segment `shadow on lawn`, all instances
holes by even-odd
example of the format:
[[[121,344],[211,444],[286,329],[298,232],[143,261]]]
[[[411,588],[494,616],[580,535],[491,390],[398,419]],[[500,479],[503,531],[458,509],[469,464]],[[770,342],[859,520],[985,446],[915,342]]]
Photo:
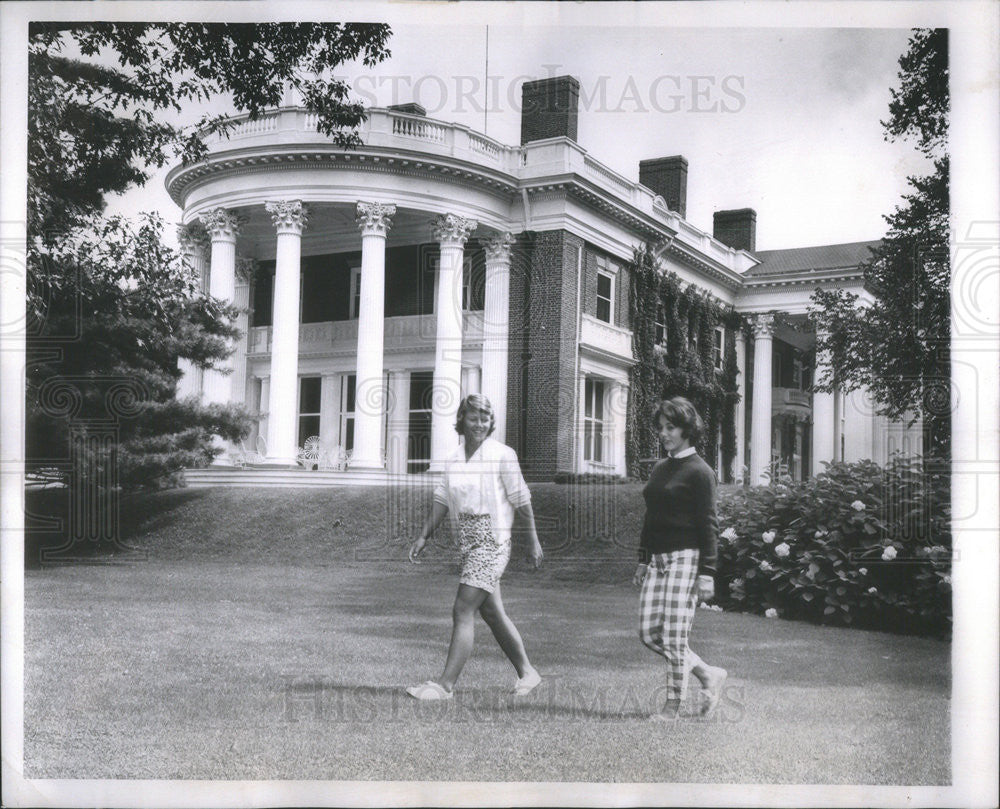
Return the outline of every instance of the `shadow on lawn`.
[[[207,490],[175,489],[163,492],[124,494],[119,496],[117,520],[101,520],[94,514],[76,518],[81,524],[77,532],[93,531],[101,523],[117,525],[117,539],[106,542],[74,538],[71,520],[69,487],[25,491],[25,568],[36,569],[44,566],[72,564],[113,564],[141,560],[146,556],[135,540],[155,527],[169,522],[175,512],[205,497]]]
[[[553,678],[546,681],[528,696],[520,697],[513,694],[508,686],[480,688],[456,688],[451,699],[423,701],[412,698],[406,692],[404,684],[390,685],[347,684],[319,676],[286,676],[282,685],[282,719],[287,722],[314,720],[382,724],[408,721],[495,724],[507,722],[622,722],[646,721],[650,715],[658,711],[664,700],[663,691],[626,688],[591,688]],[[743,720],[745,714],[743,686],[728,687],[713,715],[703,716],[700,711],[701,703],[693,690],[682,707],[680,719],[699,724],[732,724]]]

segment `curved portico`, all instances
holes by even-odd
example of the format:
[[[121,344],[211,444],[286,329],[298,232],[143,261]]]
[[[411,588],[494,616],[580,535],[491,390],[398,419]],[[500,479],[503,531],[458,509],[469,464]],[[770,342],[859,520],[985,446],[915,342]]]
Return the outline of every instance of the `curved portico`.
[[[243,400],[259,412],[264,461],[277,467],[294,465],[302,450],[304,433],[314,426],[325,461],[363,471],[416,471],[446,454],[455,443],[454,416],[460,395],[482,388],[504,395],[507,370],[505,335],[497,336],[505,314],[497,311],[509,295],[512,183],[477,165],[460,173],[461,153],[438,162],[401,157],[398,143],[385,145],[392,154],[379,155],[378,132],[357,152],[338,150],[310,127],[310,116],[295,108],[274,113],[263,126],[245,125],[230,141],[214,143],[207,164],[174,169],[167,187],[184,210],[185,248],[193,259],[208,265],[207,288],[215,295],[234,302],[234,269],[238,258],[252,258],[263,271],[257,278],[257,309],[245,344],[246,386],[243,397],[231,396],[232,380],[223,373],[207,372],[201,391],[206,401]],[[419,293],[422,299],[395,312],[387,308],[387,268],[397,283]],[[483,361],[483,298],[490,300],[489,360]],[[329,319],[317,319],[316,288],[340,300],[328,301]],[[471,253],[479,259],[474,288],[469,273]],[[315,280],[325,262],[330,268],[326,285]],[[415,440],[410,429],[414,420],[424,425]],[[404,128],[395,140],[410,138],[416,130]],[[471,251],[465,246],[472,235],[479,237]],[[311,423],[302,413],[323,414]],[[413,117],[385,116],[387,122]],[[480,149],[494,145],[479,138]],[[482,247],[492,244],[487,261]]]
[[[813,339],[772,313],[804,319],[810,293],[820,284],[863,290],[861,244],[767,254],[754,252],[754,211],[719,211],[711,235],[685,221],[686,162],[681,156],[642,161],[637,184],[600,163],[575,142],[574,110],[526,103],[525,114],[546,120],[525,122],[520,146],[507,146],[463,127],[395,109],[368,109],[357,149],[343,150],[317,130],[315,116],[293,105],[238,124],[228,139],[212,139],[204,162],[175,168],[167,177],[168,191],[183,210],[182,247],[212,293],[250,311],[226,375],[187,367],[181,393],[199,393],[207,401],[239,401],[258,414],[258,433],[229,455],[283,468],[298,462],[366,474],[432,471],[457,443],[453,420],[461,395],[483,391],[495,405],[498,438],[517,448],[527,475],[547,479],[561,472],[625,475],[630,388],[636,360],[629,303],[633,249],[650,244],[660,267],[743,314],[752,327],[746,335],[715,328],[716,370],[723,367],[723,351],[733,350],[738,374],[734,458],[716,458],[720,479],[731,480],[746,465],[755,484],[792,442],[791,465],[801,474],[818,471],[822,461],[863,455],[866,432],[844,428],[854,412],[843,396],[807,392],[808,375],[782,372],[782,351],[797,371],[811,360]],[[530,89],[558,99],[569,77],[556,77]],[[796,454],[804,436],[811,439],[805,453]]]

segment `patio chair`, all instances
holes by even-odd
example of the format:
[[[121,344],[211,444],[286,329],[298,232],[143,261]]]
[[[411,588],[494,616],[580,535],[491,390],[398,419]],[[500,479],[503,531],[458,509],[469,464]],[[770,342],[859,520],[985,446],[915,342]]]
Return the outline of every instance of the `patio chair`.
[[[297,458],[298,462],[305,468],[311,470],[315,470],[319,469],[321,444],[319,436],[310,436],[305,441],[303,447],[299,450]]]

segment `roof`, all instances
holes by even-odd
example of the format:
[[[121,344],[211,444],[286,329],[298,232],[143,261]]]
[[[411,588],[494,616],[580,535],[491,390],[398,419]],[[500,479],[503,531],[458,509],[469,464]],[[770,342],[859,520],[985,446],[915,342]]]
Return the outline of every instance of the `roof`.
[[[760,263],[749,269],[745,276],[766,276],[799,273],[816,270],[825,270],[853,268],[871,257],[871,250],[880,245],[880,240],[780,250],[758,251],[754,253]]]

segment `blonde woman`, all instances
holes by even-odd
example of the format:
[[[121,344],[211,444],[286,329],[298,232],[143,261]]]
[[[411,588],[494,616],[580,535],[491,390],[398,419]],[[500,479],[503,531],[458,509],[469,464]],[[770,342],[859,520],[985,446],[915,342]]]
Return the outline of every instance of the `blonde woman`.
[[[418,538],[410,548],[409,560],[418,564],[427,539],[449,514],[460,544],[462,571],[453,609],[453,631],[444,670],[440,678],[406,688],[408,694],[420,700],[451,699],[454,686],[473,648],[475,615],[479,613],[517,672],[514,694],[527,695],[540,683],[541,677],[529,661],[520,634],[506,613],[501,599],[500,580],[509,560],[511,549],[511,530],[516,517],[524,524],[529,540],[529,555],[536,569],[544,556],[536,530],[529,492],[513,449],[489,437],[495,429],[495,417],[489,399],[479,394],[472,394],[461,401],[457,414],[456,429],[465,440],[444,464],[442,477],[435,490],[432,510]]]
[[[703,422],[691,402],[680,396],[659,403],[653,415],[661,441],[669,456],[655,466],[643,491],[646,509],[640,543],[639,563],[632,583],[641,584],[639,636],[643,643],[666,661],[666,703],[649,718],[669,722],[678,717],[689,670],[702,684],[702,714],[709,714],[718,704],[727,675],[724,669],[708,665],[688,647],[688,638],[698,602],[714,598],[714,577],[717,553],[716,479],[713,471],[694,448],[704,429]]]

